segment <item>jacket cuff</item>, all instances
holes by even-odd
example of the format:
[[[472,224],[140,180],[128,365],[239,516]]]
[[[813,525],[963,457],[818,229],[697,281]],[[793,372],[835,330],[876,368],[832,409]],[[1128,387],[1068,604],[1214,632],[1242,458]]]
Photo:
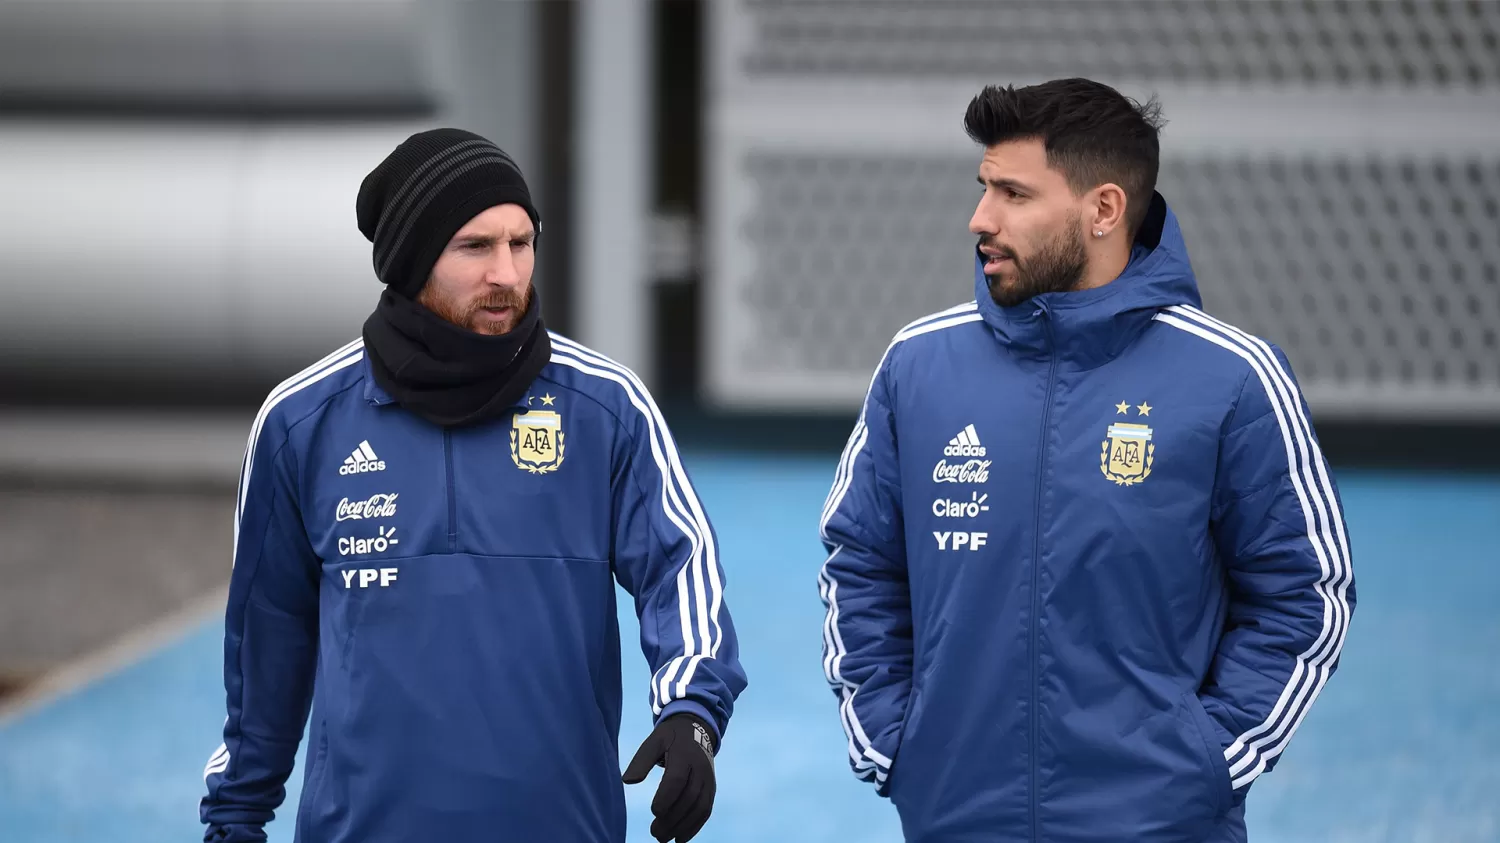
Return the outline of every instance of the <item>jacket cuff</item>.
[[[691,714],[702,720],[709,728],[714,738],[716,747],[722,748],[722,729],[715,719],[704,706],[693,700],[681,699],[668,704],[662,711],[656,721],[657,724],[676,714]]]
[[[268,839],[264,830],[261,825],[229,824],[227,825],[209,825],[205,832],[204,838],[205,843],[263,843]]]

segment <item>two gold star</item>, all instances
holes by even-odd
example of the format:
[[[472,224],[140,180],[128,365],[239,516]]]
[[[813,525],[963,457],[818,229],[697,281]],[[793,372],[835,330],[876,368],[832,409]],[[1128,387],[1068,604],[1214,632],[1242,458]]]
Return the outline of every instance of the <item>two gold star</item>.
[[[1138,415],[1148,416],[1152,408],[1148,403],[1143,403],[1137,406]],[[1116,405],[1117,414],[1126,414],[1129,407],[1128,403],[1123,401]]]
[[[544,406],[553,406],[555,398],[548,393],[540,398]],[[528,396],[528,406],[535,398],[535,396]]]

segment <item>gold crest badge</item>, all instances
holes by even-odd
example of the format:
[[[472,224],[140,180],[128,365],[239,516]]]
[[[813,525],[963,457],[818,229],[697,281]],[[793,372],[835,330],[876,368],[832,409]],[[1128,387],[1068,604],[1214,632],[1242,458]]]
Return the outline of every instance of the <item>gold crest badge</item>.
[[[1116,423],[1109,426],[1107,433],[1108,437],[1102,444],[1100,468],[1103,474],[1118,485],[1130,486],[1143,481],[1151,474],[1155,447],[1152,443],[1152,429],[1145,424]]]
[[[564,458],[564,437],[561,413],[549,410],[532,410],[514,416],[510,437],[512,458],[516,466],[534,474],[543,474],[557,470]]]

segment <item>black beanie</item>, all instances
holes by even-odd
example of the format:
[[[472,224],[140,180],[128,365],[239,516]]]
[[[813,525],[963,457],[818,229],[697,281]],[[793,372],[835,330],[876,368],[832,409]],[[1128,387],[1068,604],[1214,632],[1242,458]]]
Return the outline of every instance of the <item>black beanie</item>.
[[[454,234],[476,215],[491,207],[512,202],[524,208],[540,236],[540,219],[520,169],[509,155],[485,138],[463,130],[444,128],[417,133],[403,142],[363,179],[356,202],[358,229],[374,245],[373,262],[378,278],[393,290],[413,300],[425,284],[432,267]]]

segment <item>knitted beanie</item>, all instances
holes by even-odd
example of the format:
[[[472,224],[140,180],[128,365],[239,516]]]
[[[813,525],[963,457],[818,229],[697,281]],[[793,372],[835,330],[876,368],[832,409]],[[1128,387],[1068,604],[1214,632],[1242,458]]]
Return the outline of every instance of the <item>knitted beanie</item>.
[[[540,219],[520,169],[509,155],[484,137],[458,129],[444,128],[417,133],[403,142],[363,179],[355,205],[359,230],[373,245],[373,263],[378,278],[393,290],[413,300],[425,284],[432,267],[454,234],[476,215],[493,206],[514,203],[524,208],[540,236]]]

